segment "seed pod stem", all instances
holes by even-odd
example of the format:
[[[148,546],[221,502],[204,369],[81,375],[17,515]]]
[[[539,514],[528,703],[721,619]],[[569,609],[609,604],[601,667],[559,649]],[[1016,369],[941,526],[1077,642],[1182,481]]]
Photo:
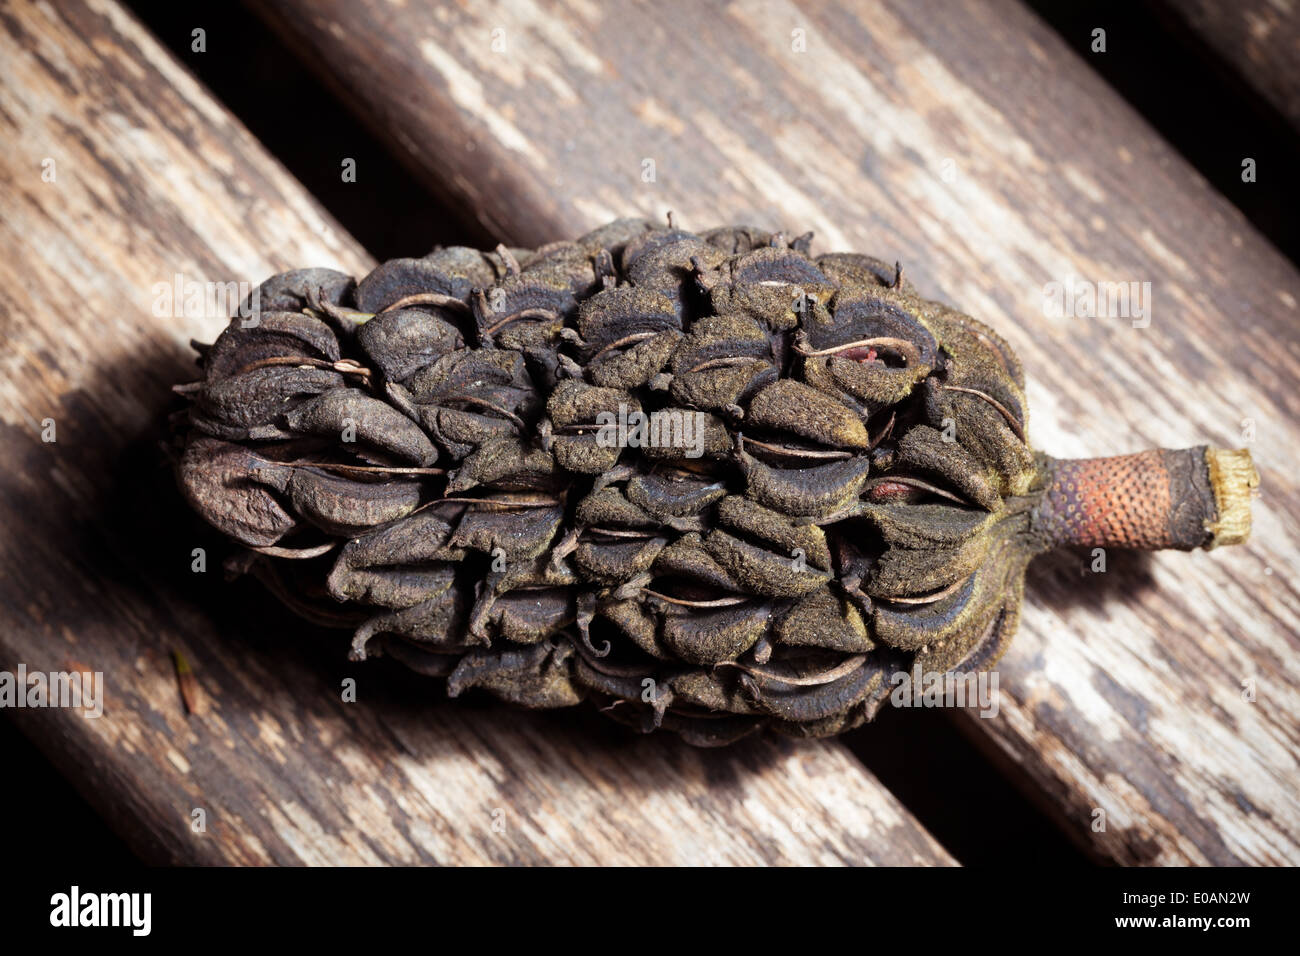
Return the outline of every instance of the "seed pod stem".
[[[1250,499],[1260,480],[1248,451],[1199,446],[1181,450],[1158,449],[1114,457],[1048,461],[1046,488],[1037,511],[1036,524],[1050,546],[1110,547],[1147,550],[1211,548],[1245,541],[1250,531]]]

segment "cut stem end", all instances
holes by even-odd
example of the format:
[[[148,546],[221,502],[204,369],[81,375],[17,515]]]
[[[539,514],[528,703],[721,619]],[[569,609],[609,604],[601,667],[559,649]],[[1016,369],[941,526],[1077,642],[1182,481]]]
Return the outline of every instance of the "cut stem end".
[[[1215,497],[1217,509],[1217,518],[1206,522],[1206,529],[1212,537],[1205,546],[1207,550],[1223,545],[1239,544],[1247,540],[1251,530],[1251,500],[1261,480],[1248,450],[1243,449],[1233,450],[1209,447],[1205,452],[1210,481]]]

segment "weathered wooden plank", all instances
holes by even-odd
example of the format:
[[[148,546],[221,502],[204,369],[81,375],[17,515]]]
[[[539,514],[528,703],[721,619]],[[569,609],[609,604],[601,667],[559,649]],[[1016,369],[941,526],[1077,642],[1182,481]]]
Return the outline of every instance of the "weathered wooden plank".
[[[842,747],[763,741],[726,753],[697,752],[673,739],[572,731],[569,717],[439,704],[380,668],[344,668],[345,638],[290,639],[302,626],[259,598],[257,589],[221,584],[216,550],[206,577],[190,573],[193,546],[212,543],[178,521],[180,505],[156,446],[171,385],[193,374],[188,338],[211,339],[226,323],[219,313],[155,308],[155,283],[250,281],[305,262],[363,272],[369,259],[120,7],[96,0],[5,9],[0,15],[0,55],[7,77],[0,95],[1,172],[6,198],[0,225],[1,424],[7,456],[0,491],[0,668],[7,672],[100,671],[105,684],[104,716],[92,720],[71,709],[17,709],[10,713],[147,860],[162,862],[243,863],[951,863],[951,859]],[[177,650],[196,675],[195,713],[186,716],[174,671]],[[357,678],[359,703],[341,702],[341,677]],[[191,830],[193,809],[206,810],[206,833]],[[41,441],[47,419],[54,423],[56,442]]]
[[[1058,816],[1096,855],[1121,863],[1299,863],[1300,601],[1293,578],[1300,536],[1300,462],[1297,457],[1300,276],[1033,15],[1014,2],[738,3],[670,12],[651,4],[509,0],[468,6],[274,0],[266,14],[411,161],[432,187],[468,206],[504,239],[529,244],[578,233],[615,215],[675,213],[688,228],[745,220],[794,234],[814,228],[820,249],[870,252],[902,263],[921,290],[955,304],[1007,333],[1028,367],[1034,443],[1060,457],[1115,454],[1153,446],[1250,445],[1265,479],[1251,544],[1213,554],[1111,555],[1109,572],[1079,580],[1080,558],[1051,559],[1035,572],[1018,643],[1000,668],[1004,707],[997,720],[970,718],[975,735],[1002,748],[1055,804]],[[1047,284],[1071,280],[1150,283],[1147,318],[1052,318],[1045,305]]]
[[[1150,0],[1166,17],[1181,24],[1218,55],[1241,82],[1276,109],[1296,131],[1300,131],[1300,7],[1288,0],[1239,0],[1230,4],[1214,0]]]

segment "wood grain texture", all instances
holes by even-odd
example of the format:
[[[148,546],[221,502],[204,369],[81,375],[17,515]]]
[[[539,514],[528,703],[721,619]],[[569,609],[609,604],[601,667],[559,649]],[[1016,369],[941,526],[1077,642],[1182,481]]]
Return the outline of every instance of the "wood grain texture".
[[[1179,22],[1219,56],[1245,85],[1274,107],[1296,131],[1300,131],[1300,4],[1293,0],[1236,0],[1230,3],[1219,0],[1152,0],[1164,15]]]
[[[1030,375],[1031,441],[1058,457],[1110,456],[1153,446],[1250,445],[1264,479],[1250,544],[1213,553],[1110,554],[1107,573],[1082,576],[1086,555],[1043,558],[1033,571],[1020,637],[999,669],[1004,707],[996,720],[969,716],[971,733],[1003,750],[1074,836],[1100,858],[1121,863],[1300,863],[1300,601],[1293,575],[1300,549],[1300,461],[1297,457],[1300,275],[1030,12],[1010,0],[966,2],[655,4],[509,0],[470,5],[274,0],[266,15],[438,191],[471,209],[504,239],[524,245],[570,236],[617,215],[675,213],[688,229],[739,221],[796,234],[813,228],[819,250],[857,250],[900,261],[921,290],[989,322],[1011,339]],[[1047,285],[1071,280],[1150,284],[1147,318],[1054,318],[1045,302]]]
[[[347,635],[314,633],[271,603],[251,582],[224,584],[216,538],[186,521],[158,444],[171,385],[194,376],[189,337],[210,340],[225,325],[224,315],[157,310],[155,286],[181,274],[192,281],[259,281],[274,272],[308,263],[364,272],[369,259],[127,14],[110,2],[0,9],[0,59],[7,75],[0,96],[1,179],[6,197],[0,219],[1,424],[7,457],[0,488],[0,671],[102,671],[107,703],[99,719],[68,709],[16,709],[8,713],[150,862],[245,863],[952,863],[951,859],[840,745],[764,741],[723,753],[695,751],[672,738],[633,739],[593,714],[597,729],[568,726],[576,718],[430,700],[429,686],[377,666],[346,666]],[[196,675],[195,714],[185,715],[173,653],[179,652]],[[207,574],[191,573],[195,546],[209,546]],[[358,703],[341,702],[342,678],[357,679]],[[195,807],[206,812],[206,833],[190,827]],[[41,441],[47,419],[56,426],[55,443]]]

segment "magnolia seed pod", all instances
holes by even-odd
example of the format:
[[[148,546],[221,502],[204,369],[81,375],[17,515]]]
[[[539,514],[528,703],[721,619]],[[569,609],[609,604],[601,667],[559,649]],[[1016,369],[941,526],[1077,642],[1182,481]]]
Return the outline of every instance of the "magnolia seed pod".
[[[1027,562],[1052,547],[1209,549],[1246,540],[1257,476],[1248,452],[1203,447],[1059,461],[1029,447],[1024,372],[1008,344],[981,322],[919,296],[897,267],[863,254],[811,255],[811,234],[792,240],[745,225],[692,233],[630,218],[537,250],[452,248],[383,264],[359,280],[316,268],[275,276],[260,287],[260,322],[235,321],[202,356],[200,381],[177,388],[190,404],[177,476],[189,504],[248,555],[243,561],[295,610],[316,622],[350,629],[355,660],[387,653],[458,694],[479,690],[529,708],[590,704],[638,730],[668,729],[699,745],[721,745],[763,728],[805,737],[839,733],[870,720],[904,674],[990,668],[1016,631]]]

